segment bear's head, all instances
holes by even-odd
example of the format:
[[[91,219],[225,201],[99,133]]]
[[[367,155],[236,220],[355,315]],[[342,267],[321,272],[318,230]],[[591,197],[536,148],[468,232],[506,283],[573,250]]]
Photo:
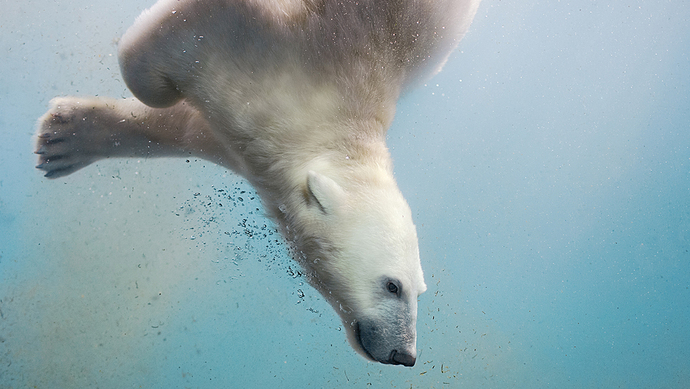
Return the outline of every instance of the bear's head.
[[[416,359],[416,325],[418,296],[426,290],[419,255],[417,236],[410,209],[391,174],[383,174],[365,182],[342,181],[340,185],[326,175],[309,171],[305,194],[306,210],[296,223],[302,226],[295,249],[299,250],[302,264],[308,275],[310,283],[326,298],[340,316],[347,331],[348,339],[353,348],[368,359],[383,363],[413,366]]]

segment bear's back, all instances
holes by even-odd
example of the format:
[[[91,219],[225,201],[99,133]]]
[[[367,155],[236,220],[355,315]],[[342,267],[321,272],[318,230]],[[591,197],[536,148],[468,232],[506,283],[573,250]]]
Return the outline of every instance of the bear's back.
[[[238,89],[278,69],[283,72],[291,67],[308,75],[313,82],[340,82],[343,89],[351,89],[361,98],[363,93],[382,88],[390,90],[377,92],[396,98],[401,89],[438,72],[469,26],[480,0],[389,1],[375,0],[216,0],[191,1],[162,0],[141,15],[120,42],[120,62],[125,80],[137,97],[151,106],[168,106],[182,97],[178,92],[188,90],[187,97],[193,94],[192,87],[204,92],[223,78],[224,87],[234,88],[232,80],[238,80]],[[223,74],[208,74],[209,69],[216,69],[223,62]],[[199,79],[213,84],[197,85]],[[216,66],[207,66],[211,61]]]

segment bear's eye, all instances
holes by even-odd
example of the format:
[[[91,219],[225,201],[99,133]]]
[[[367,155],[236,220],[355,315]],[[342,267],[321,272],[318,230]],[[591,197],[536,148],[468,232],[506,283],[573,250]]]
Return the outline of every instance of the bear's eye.
[[[388,281],[387,285],[387,289],[390,293],[398,295],[399,293],[399,289],[397,285],[393,282],[392,281]]]

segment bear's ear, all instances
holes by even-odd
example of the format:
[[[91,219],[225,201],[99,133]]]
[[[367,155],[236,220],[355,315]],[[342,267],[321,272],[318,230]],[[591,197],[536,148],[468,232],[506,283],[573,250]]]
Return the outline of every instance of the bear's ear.
[[[313,171],[308,171],[307,186],[310,197],[314,199],[322,211],[326,214],[333,214],[344,201],[345,193],[341,186],[337,184],[334,180],[326,176]]]

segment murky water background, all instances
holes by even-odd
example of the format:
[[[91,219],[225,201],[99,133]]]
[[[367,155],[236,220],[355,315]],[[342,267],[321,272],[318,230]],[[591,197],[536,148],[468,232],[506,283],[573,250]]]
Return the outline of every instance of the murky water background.
[[[39,1],[3,2],[0,17],[0,258],[0,388],[216,388],[220,387],[571,388],[687,388],[690,375],[690,8],[685,1],[564,2],[560,1],[484,1],[470,31],[442,73],[402,100],[389,138],[398,181],[414,212],[429,291],[420,298],[417,365],[411,369],[368,363],[351,351],[334,311],[303,281],[250,187],[228,171],[200,160],[105,160],[63,179],[48,182],[36,171],[32,145],[34,124],[54,95],[130,96],[118,74],[116,40],[151,1],[76,1],[68,2]]]

